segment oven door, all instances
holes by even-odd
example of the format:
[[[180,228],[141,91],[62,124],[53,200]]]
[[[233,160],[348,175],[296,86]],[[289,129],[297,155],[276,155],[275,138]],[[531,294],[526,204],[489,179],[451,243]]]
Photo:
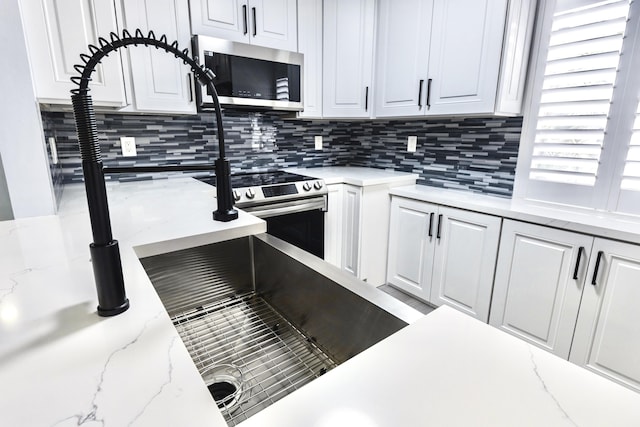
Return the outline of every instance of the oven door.
[[[312,198],[300,199],[277,203],[243,207],[241,209],[263,219],[267,222],[267,233],[279,238],[319,257],[324,259],[324,217],[327,205],[327,200],[326,196]]]

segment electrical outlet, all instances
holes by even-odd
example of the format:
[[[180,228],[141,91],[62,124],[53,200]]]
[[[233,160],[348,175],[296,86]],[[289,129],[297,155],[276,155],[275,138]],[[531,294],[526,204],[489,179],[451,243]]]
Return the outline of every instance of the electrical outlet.
[[[319,136],[315,136],[314,140],[315,142],[315,150],[322,150],[323,148],[323,138],[320,134]]]
[[[416,151],[417,143],[417,136],[408,136],[407,151],[410,152],[414,152]]]
[[[120,139],[121,143],[122,155],[125,157],[130,157],[137,156],[136,146],[135,139],[134,137],[121,137]]]
[[[49,145],[53,164],[58,164],[59,160],[58,159],[58,155],[57,150],[56,141],[54,137],[49,137],[48,140]]]

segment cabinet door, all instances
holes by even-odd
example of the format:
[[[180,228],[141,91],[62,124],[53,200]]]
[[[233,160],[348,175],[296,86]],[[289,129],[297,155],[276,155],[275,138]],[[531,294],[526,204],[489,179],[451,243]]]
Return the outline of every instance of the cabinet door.
[[[252,44],[291,51],[297,51],[297,13],[296,0],[249,0],[250,14],[250,43]]]
[[[589,269],[570,355],[570,361],[636,390],[640,389],[640,246],[600,239],[596,239],[590,260]],[[593,280],[599,253],[602,253],[595,281]]]
[[[431,24],[433,7],[433,0],[407,0],[403,1],[379,0],[376,80],[376,92],[375,113],[376,117],[408,116],[424,115],[426,106],[427,76]]]
[[[591,250],[593,238],[585,235],[514,221],[506,220],[503,223],[490,316],[490,324],[567,359],[568,357],[579,308],[588,256]],[[580,264],[578,261],[580,251]]]
[[[304,111],[299,113],[299,117],[308,118],[318,118],[322,117],[322,17],[322,0],[298,0],[298,51],[304,55],[304,61],[303,84],[304,90],[303,95]]]
[[[192,89],[192,78],[189,68],[169,54],[158,49],[140,48],[129,48],[135,106],[138,111],[159,111],[166,112],[195,113],[196,109]],[[128,28],[140,28],[145,34],[152,29],[158,38],[162,34],[166,35],[169,41],[177,40],[181,48],[190,47],[190,32],[187,0],[124,0],[125,21]]]
[[[343,227],[342,232],[343,236],[342,255],[342,268],[347,271],[357,276],[359,275],[359,265],[360,261],[359,256],[360,232],[360,210],[361,188],[349,185],[344,185],[343,214]]]
[[[428,300],[430,296],[432,267],[435,233],[435,217],[438,207],[427,203],[393,197],[391,207],[387,275],[387,282],[424,300]]]
[[[506,13],[507,0],[435,0],[429,66],[429,78],[431,79],[428,114],[489,113],[493,111],[495,103]]]
[[[439,220],[438,225],[430,301],[437,305],[447,304],[484,322],[488,322],[489,312],[502,218],[455,209],[440,207],[438,216]]]
[[[327,186],[328,195],[327,210],[325,217],[325,255],[324,260],[338,267],[341,267],[341,258],[343,238],[342,233],[343,199],[343,188],[342,184],[332,184]]]
[[[190,0],[191,24],[193,34],[217,37],[232,41],[248,43],[250,39],[249,6],[247,0]]]
[[[22,14],[37,98],[41,103],[71,104],[70,91],[77,86],[70,81],[71,77],[80,75],[73,67],[77,64],[82,64],[79,54],[89,53],[88,44],[99,46],[98,37],[109,38],[109,32],[118,32],[114,1],[70,0],[62,2],[51,0],[21,0]],[[103,59],[92,75],[90,86],[94,105],[113,106],[122,106],[126,104],[122,66],[119,51]]]
[[[372,86],[374,13],[375,0],[324,0],[324,6],[323,25],[324,29],[323,42],[323,117],[357,117],[366,118],[371,117],[371,104],[373,100]]]

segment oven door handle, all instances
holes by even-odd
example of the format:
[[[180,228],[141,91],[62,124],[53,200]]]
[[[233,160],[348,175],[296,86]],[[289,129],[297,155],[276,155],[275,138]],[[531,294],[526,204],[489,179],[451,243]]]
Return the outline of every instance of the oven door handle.
[[[322,196],[322,197],[283,202],[264,205],[241,207],[242,210],[260,218],[265,218],[288,214],[316,210],[321,210],[325,212],[327,207],[326,196]]]

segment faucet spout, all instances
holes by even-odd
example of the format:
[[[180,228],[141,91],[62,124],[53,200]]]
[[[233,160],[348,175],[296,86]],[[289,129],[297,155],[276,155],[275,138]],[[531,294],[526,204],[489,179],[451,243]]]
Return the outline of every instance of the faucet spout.
[[[215,167],[217,186],[217,209],[213,214],[213,219],[219,221],[231,221],[238,218],[238,213],[233,207],[233,200],[230,182],[230,166],[225,157],[224,135],[221,110],[216,90],[213,82],[214,74],[189,56],[188,49],[179,50],[177,41],[169,44],[164,34],[158,40],[151,30],[146,37],[138,28],[133,37],[127,30],[123,30],[122,37],[115,33],[110,33],[110,41],[100,36],[98,46],[88,45],[91,55],[80,54],[83,64],[73,66],[81,75],[71,79],[78,87],[72,90],[72,101],[81,156],[83,172],[93,238],[90,248],[92,262],[98,297],[98,316],[114,316],[129,309],[129,301],[126,296],[120,254],[117,240],[113,239],[108,206],[103,166],[98,140],[96,121],[88,85],[97,64],[109,53],[122,47],[144,45],[162,49],[178,58],[191,68],[198,81],[207,85],[213,97],[217,126],[217,133],[219,157],[215,162]]]

